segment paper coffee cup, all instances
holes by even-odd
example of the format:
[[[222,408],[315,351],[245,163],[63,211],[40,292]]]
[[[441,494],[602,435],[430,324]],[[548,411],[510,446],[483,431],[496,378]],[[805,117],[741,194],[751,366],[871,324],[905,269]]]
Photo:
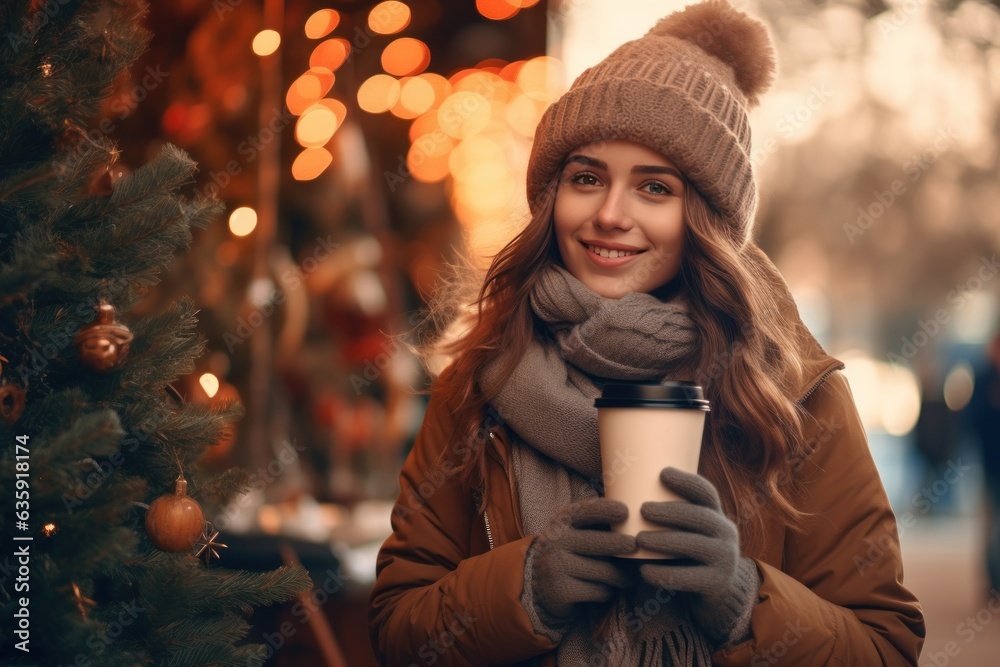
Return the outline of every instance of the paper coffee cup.
[[[642,530],[662,530],[663,527],[643,519],[639,510],[643,502],[684,500],[664,487],[659,478],[662,469],[671,466],[687,472],[697,473],[705,420],[709,405],[700,386],[692,382],[668,381],[660,384],[626,383],[607,383],[594,403],[598,410],[598,423],[605,497],[621,501],[629,507],[629,517],[625,522],[611,525],[613,531],[634,536]],[[668,557],[641,548],[635,553],[620,557],[661,560]]]

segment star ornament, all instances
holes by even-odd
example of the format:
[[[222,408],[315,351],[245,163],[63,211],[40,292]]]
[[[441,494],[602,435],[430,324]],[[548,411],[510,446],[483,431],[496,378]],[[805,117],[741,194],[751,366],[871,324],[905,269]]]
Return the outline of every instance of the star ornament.
[[[208,531],[203,531],[201,538],[201,545],[199,549],[196,553],[196,557],[201,558],[207,567],[210,563],[212,558],[220,559],[220,554],[215,550],[228,548],[227,545],[215,541],[220,535],[219,531],[214,531],[209,538]]]

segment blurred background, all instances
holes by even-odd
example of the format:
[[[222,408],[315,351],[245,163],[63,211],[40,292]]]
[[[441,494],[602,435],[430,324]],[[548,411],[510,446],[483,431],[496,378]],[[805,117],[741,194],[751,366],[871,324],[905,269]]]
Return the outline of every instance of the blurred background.
[[[104,114],[123,153],[110,178],[149,161],[166,141],[187,149],[202,168],[194,191],[225,201],[227,214],[204,231],[138,309],[140,316],[183,294],[193,296],[210,350],[183,384],[186,400],[212,403],[238,398],[248,410],[238,429],[201,463],[210,470],[242,465],[254,474],[253,492],[214,510],[213,521],[229,545],[222,566],[272,568],[289,548],[318,575],[314,597],[327,611],[325,623],[308,622],[275,608],[254,623],[278,665],[372,665],[364,614],[377,550],[386,535],[398,470],[422,421],[427,377],[415,359],[391,337],[420,325],[444,264],[466,248],[483,264],[525,223],[524,172],[535,126],[544,110],[581,71],[685,2],[657,0],[175,0],[152,3],[147,19],[153,46],[109,100]],[[733,4],[769,23],[778,46],[780,77],[751,118],[762,199],[755,235],[787,279],[805,322],[828,351],[842,359],[900,526],[908,583],[925,605],[930,630],[921,665],[993,665],[1000,646],[1000,556],[989,575],[1000,474],[1000,342],[992,341],[1000,324],[998,141],[1000,125],[1000,2],[980,0],[763,0]]]

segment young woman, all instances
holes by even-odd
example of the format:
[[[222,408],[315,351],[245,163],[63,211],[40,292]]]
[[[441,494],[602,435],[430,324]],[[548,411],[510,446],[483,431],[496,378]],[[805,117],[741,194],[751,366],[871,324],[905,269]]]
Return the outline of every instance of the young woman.
[[[461,336],[441,343],[453,360],[435,381],[421,431],[403,467],[391,535],[380,551],[370,614],[372,644],[384,665],[916,665],[925,633],[921,608],[903,582],[896,525],[839,361],[825,353],[801,322],[783,279],[749,237],[757,202],[747,113],[774,77],[774,53],[766,27],[719,0],[710,0],[673,14],[581,75],[540,121],[529,164],[527,188],[532,217],[525,229],[494,258],[476,299],[477,310]],[[646,502],[640,511],[661,529],[630,536],[608,532],[607,526],[628,516],[625,505],[602,497],[602,469],[593,400],[607,380],[654,382],[686,378],[701,383],[711,403],[697,475],[664,468],[659,480],[689,502]],[[683,561],[618,559],[640,547]]]

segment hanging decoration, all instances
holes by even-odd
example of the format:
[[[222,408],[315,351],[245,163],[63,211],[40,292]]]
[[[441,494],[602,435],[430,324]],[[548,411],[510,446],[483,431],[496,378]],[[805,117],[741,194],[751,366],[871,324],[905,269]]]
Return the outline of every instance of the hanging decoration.
[[[76,336],[74,341],[81,363],[88,368],[99,373],[106,373],[119,367],[127,357],[130,344],[134,337],[128,328],[115,319],[115,307],[102,298],[97,308],[98,314],[95,321],[81,329]]]
[[[122,152],[118,149],[113,147],[109,152],[107,163],[97,168],[86,185],[86,194],[92,196],[109,196],[112,192],[114,185],[129,171],[126,167],[117,163]]]
[[[220,559],[220,554],[215,550],[228,548],[227,545],[217,542],[216,541],[220,535],[219,531],[215,530],[213,525],[210,521],[206,521],[204,529],[200,539],[200,547],[195,556],[201,559],[207,567],[213,558]]]
[[[25,392],[23,388],[11,381],[4,380],[2,377],[4,363],[9,363],[8,359],[0,355],[0,421],[10,426],[16,423],[20,417],[25,407]]]
[[[152,502],[147,510],[145,522],[146,531],[155,546],[163,551],[180,552],[191,550],[203,533],[206,521],[204,512],[199,504],[187,494],[187,481],[182,474],[175,481],[174,492],[159,497]]]

